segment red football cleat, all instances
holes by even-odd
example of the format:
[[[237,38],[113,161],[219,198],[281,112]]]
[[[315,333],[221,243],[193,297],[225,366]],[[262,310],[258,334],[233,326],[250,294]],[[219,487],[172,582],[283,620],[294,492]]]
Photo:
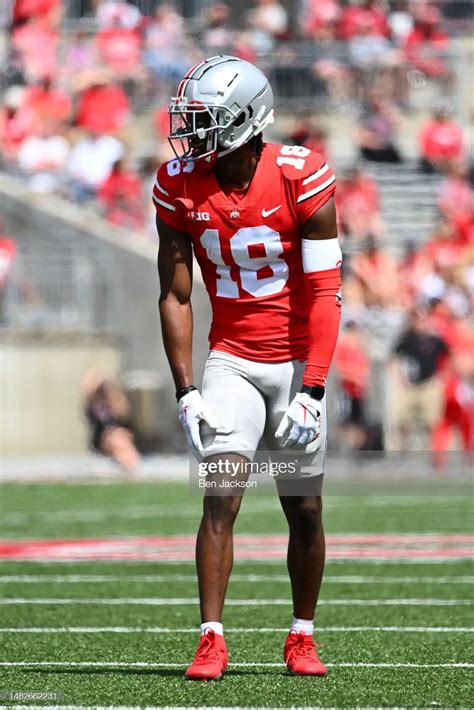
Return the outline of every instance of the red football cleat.
[[[327,674],[327,669],[318,657],[316,646],[311,635],[306,635],[302,632],[290,631],[286,640],[284,650],[284,660],[290,673],[294,675],[306,675],[323,676]]]
[[[192,680],[212,680],[221,678],[227,666],[227,650],[224,638],[222,635],[217,634],[211,629],[201,636],[198,648],[195,655],[193,662],[186,671],[185,678]]]

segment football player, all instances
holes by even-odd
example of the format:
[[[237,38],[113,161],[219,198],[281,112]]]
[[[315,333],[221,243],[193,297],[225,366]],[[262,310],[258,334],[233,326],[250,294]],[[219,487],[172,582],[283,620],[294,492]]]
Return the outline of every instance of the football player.
[[[273,121],[273,94],[265,75],[252,64],[230,56],[216,56],[194,65],[184,77],[170,105],[170,142],[177,157],[160,167],[153,192],[159,237],[160,311],[164,344],[176,387],[179,415],[189,445],[199,461],[237,463],[245,481],[245,462],[252,460],[260,443],[270,452],[297,453],[309,478],[322,479],[326,442],[325,388],[328,370],[336,343],[340,319],[341,253],[337,238],[333,172],[321,156],[304,147],[264,143],[261,132]],[[313,638],[313,619],[323,572],[325,549],[320,491],[316,485],[308,494],[292,495],[288,488],[278,488],[281,504],[289,526],[288,568],[291,581],[294,616],[284,648],[284,659],[291,674],[322,676],[328,671],[319,658]],[[202,623],[200,642],[193,662],[186,672],[187,679],[219,679],[228,664],[221,617],[233,558],[233,525],[241,503],[241,495],[205,496],[196,553]],[[192,365],[193,318],[191,304],[193,252],[200,267],[212,306],[210,345],[201,391],[194,381]]]

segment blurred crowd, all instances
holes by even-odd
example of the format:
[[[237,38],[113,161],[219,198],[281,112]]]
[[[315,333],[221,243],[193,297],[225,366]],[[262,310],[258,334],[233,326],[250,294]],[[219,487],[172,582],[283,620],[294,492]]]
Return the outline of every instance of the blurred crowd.
[[[0,70],[3,98],[0,107],[0,159],[5,167],[24,176],[33,192],[60,194],[76,203],[93,202],[111,223],[131,229],[150,229],[153,215],[148,193],[159,161],[168,158],[166,102],[182,76],[191,65],[206,55],[227,52],[261,65],[281,96],[288,90],[319,96],[325,106],[356,101],[359,123],[356,139],[362,156],[367,160],[394,162],[404,160],[397,145],[398,114],[409,106],[410,81],[436,82],[446,98],[456,85],[448,59],[450,44],[438,3],[425,0],[389,2],[385,0],[300,0],[285,6],[277,0],[254,0],[246,11],[238,13],[231,2],[195,2],[193,15],[185,19],[173,2],[129,0],[82,0],[72,4],[54,0],[3,0],[1,13]],[[432,170],[463,153],[462,137],[455,121],[438,116],[427,126],[419,145],[425,169]],[[72,6],[77,9],[74,21],[64,12]]]
[[[58,0],[3,0],[0,12],[0,78],[4,94],[0,106],[0,164],[6,170],[22,177],[32,192],[57,195],[99,211],[110,223],[135,232],[154,234],[151,189],[159,163],[168,158],[166,102],[191,64],[210,54],[231,53],[261,65],[281,96],[302,86],[322,99],[322,106],[358,106],[354,116],[354,142],[359,158],[351,167],[340,171],[336,196],[340,231],[345,251],[344,281],[345,315],[334,368],[339,384],[337,408],[342,441],[351,449],[405,448],[413,445],[413,434],[420,446],[443,452],[455,431],[466,451],[474,447],[474,382],[472,316],[474,284],[474,209],[473,172],[465,133],[452,112],[451,96],[457,81],[449,58],[452,42],[443,14],[466,3],[399,0],[303,0],[283,4],[276,0],[253,0],[237,17],[234,3],[195,1],[194,11],[181,14],[182,6],[171,2],[112,0],[77,0],[75,21],[65,15],[66,4]],[[409,110],[412,87],[432,82],[444,98],[422,122],[418,133],[416,166],[422,183],[426,174],[438,176],[436,194],[437,223],[425,244],[404,243],[396,256],[388,249],[379,186],[367,166],[413,164],[413,156],[404,155],[400,142],[401,117]],[[330,155],[328,135],[310,112],[276,126],[276,138]],[[0,236],[0,290],[16,250],[13,240]],[[385,392],[373,387],[374,362],[381,360]],[[442,453],[437,454],[434,463],[443,466]]]
[[[415,447],[433,451],[433,465],[442,468],[447,461],[441,452],[457,441],[472,456],[474,449],[474,334],[472,317],[474,304],[474,193],[466,154],[462,152],[459,131],[444,113],[438,110],[420,131],[420,181],[424,172],[440,172],[435,189],[434,227],[425,242],[405,241],[402,252],[388,249],[384,242],[386,234],[378,185],[360,163],[340,176],[336,199],[340,231],[347,250],[344,262],[344,307],[345,318],[336,353],[335,369],[339,383],[339,419],[350,448],[369,450],[380,448],[400,451]],[[448,138],[435,149],[437,129],[445,124]],[[374,363],[379,358],[383,370],[375,370],[375,375],[384,383],[382,392],[374,387]]]
[[[471,227],[470,244],[459,237],[450,221],[443,217],[431,239],[418,249],[409,244],[402,258],[393,258],[371,235],[363,242],[361,251],[345,258],[343,285],[344,303],[343,322],[336,351],[333,370],[338,384],[336,407],[340,430],[338,439],[346,448],[364,451],[381,450],[404,451],[414,449],[433,451],[433,464],[441,468],[447,462],[442,453],[456,443],[472,457],[474,450],[474,344],[472,315],[474,302],[474,252]]]

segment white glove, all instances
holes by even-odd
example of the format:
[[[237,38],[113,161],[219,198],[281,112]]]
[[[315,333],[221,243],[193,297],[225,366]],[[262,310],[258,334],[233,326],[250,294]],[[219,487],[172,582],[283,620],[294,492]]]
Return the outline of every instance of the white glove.
[[[322,411],[322,406],[321,402],[313,398],[309,394],[300,392],[295,395],[283,417],[275,434],[275,438],[279,439],[281,448],[290,448],[304,446],[318,437],[320,432],[320,419]]]
[[[192,390],[181,398],[178,403],[179,409],[178,417],[183,427],[187,442],[198,460],[202,459],[203,453],[203,446],[201,441],[199,425],[201,421],[205,421],[212,429],[217,429],[217,422],[213,414],[207,406],[198,390]]]

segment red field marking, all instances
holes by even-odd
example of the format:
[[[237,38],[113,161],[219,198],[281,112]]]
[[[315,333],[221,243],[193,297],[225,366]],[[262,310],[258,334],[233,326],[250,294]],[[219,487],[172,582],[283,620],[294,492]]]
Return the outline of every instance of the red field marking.
[[[116,538],[99,538],[20,540],[0,542],[0,559],[36,560],[101,559],[184,561],[194,559],[195,536],[155,536]],[[404,558],[413,559],[464,558],[474,556],[474,535],[414,534],[390,534],[344,535],[327,535],[327,558],[342,559],[385,559]],[[264,558],[283,559],[286,555],[287,537],[283,535],[236,535],[235,540],[235,555],[237,559],[257,560]]]

